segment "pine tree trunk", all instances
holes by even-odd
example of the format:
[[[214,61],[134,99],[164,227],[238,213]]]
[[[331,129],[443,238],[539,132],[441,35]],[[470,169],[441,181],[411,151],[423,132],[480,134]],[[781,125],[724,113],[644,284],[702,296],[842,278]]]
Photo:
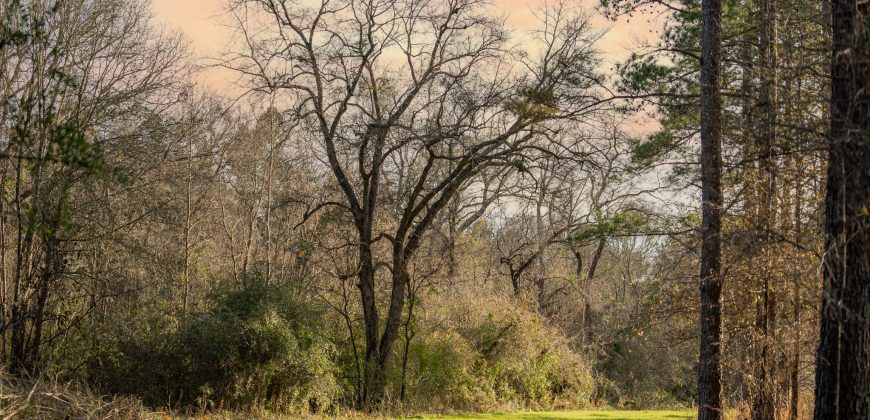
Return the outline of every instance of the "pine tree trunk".
[[[831,4],[832,28],[831,99],[828,174],[826,200],[824,283],[821,317],[821,330],[816,372],[815,419],[866,419],[870,410],[870,21],[870,1],[833,0]]]
[[[753,407],[752,420],[772,420],[776,418],[775,389],[775,376],[770,348],[772,339],[772,329],[776,306],[773,301],[772,292],[772,273],[774,269],[773,256],[770,248],[773,214],[773,198],[775,194],[774,162],[772,156],[776,135],[777,113],[776,79],[777,75],[776,32],[776,0],[760,0],[759,5],[759,59],[761,63],[759,96],[756,147],[759,171],[758,204],[755,223],[756,227],[756,240],[760,242],[761,255],[764,265],[762,272],[762,291],[759,314],[756,323],[761,342],[761,348],[758,357],[758,392]]]
[[[702,5],[701,76],[701,127],[702,237],[700,271],[700,341],[698,407],[699,420],[722,419],[722,399],[720,357],[721,333],[721,229],[722,207],[721,184],[721,140],[720,55],[721,43],[720,26],[722,10],[720,0],[705,0]]]

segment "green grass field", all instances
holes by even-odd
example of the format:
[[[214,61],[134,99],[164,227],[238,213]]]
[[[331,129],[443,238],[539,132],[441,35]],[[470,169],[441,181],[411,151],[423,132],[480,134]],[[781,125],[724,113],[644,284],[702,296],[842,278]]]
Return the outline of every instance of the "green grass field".
[[[679,420],[696,418],[696,410],[639,410],[635,411],[603,410],[596,411],[590,410],[576,411],[538,412],[528,412],[501,414],[468,414],[437,416],[422,416],[409,418],[429,420],[439,419],[444,420],[486,419],[497,420]]]

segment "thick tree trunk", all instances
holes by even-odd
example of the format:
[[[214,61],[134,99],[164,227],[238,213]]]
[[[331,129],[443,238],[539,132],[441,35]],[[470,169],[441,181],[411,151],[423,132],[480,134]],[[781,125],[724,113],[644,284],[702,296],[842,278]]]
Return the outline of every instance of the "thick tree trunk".
[[[380,396],[376,390],[382,388],[380,384],[383,380],[378,364],[379,357],[379,316],[377,308],[374,287],[374,264],[369,241],[361,241],[359,248],[359,282],[357,286],[360,290],[361,301],[363,309],[363,317],[365,333],[365,354],[363,371],[364,381],[363,391],[359,405],[359,409],[371,409],[373,404]]]
[[[379,363],[381,371],[385,372],[389,366],[392,354],[392,349],[395,342],[398,338],[406,296],[406,290],[409,286],[410,278],[403,256],[394,257],[393,265],[391,298],[390,305],[385,321],[385,325],[380,345],[380,358]]]
[[[361,255],[365,255],[369,264],[362,264],[360,272],[360,287],[362,294],[366,332],[365,387],[362,408],[370,411],[376,408],[384,399],[386,388],[386,376],[395,343],[399,335],[407,290],[410,278],[405,261],[406,256],[404,247],[396,247],[393,258],[391,298],[389,307],[384,323],[384,331],[379,336],[379,322],[373,287],[374,273],[371,253],[361,251]],[[369,280],[363,280],[364,276]]]
[[[824,280],[820,339],[816,372],[816,402],[814,415],[816,419],[866,419],[870,410],[870,1],[833,0],[831,4],[832,20],[831,115],[826,206]]]
[[[720,119],[721,107],[720,84],[720,55],[721,43],[720,26],[722,10],[720,0],[704,0],[702,6],[701,69],[701,125],[702,237],[700,269],[700,348],[698,382],[699,420],[722,419],[722,399],[720,357],[721,333],[721,229],[722,207],[721,182],[721,144]]]
[[[11,313],[10,324],[12,329],[10,347],[10,361],[9,370],[11,374],[20,375],[26,374],[27,370],[27,362],[26,358],[27,350],[25,328],[25,322],[26,314],[23,303],[19,301],[13,303]]]

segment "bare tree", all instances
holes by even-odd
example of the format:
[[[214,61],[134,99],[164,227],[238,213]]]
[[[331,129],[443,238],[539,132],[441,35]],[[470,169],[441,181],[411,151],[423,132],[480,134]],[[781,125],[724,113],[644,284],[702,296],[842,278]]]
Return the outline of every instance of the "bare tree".
[[[520,171],[513,176],[515,180],[506,200],[510,209],[505,211],[511,215],[497,239],[501,263],[506,267],[516,298],[526,292],[523,277],[530,277],[536,290],[538,309],[544,312],[560,294],[565,293],[573,280],[585,281],[594,276],[607,236],[623,233],[627,225],[607,229],[611,218],[632,207],[638,198],[656,189],[656,185],[641,187],[634,176],[624,171],[629,159],[628,138],[615,119],[608,118],[596,123],[588,131],[565,129],[554,142],[560,145],[559,151],[548,151],[527,157]],[[547,255],[555,245],[561,250],[566,243],[571,250],[576,262],[574,279],[568,279],[547,263]],[[588,267],[583,265],[584,249],[593,244]]]
[[[248,51],[230,58],[227,65],[250,77],[253,90],[280,93],[298,118],[307,120],[341,192],[341,200],[322,204],[339,206],[351,214],[357,235],[358,281],[365,325],[365,388],[359,406],[369,408],[382,399],[386,387],[385,376],[399,331],[409,278],[408,268],[425,234],[462,185],[487,167],[514,165],[524,149],[539,147],[540,133],[557,129],[552,123],[595,113],[604,102],[595,95],[600,78],[591,70],[596,63],[587,18],[574,18],[556,10],[543,13],[544,28],[538,34],[541,52],[528,58],[510,47],[502,23],[486,16],[479,2],[467,0],[440,2],[408,1],[325,1],[310,10],[288,0],[237,0],[233,9]],[[400,198],[396,220],[378,230],[377,213],[383,195],[382,187],[392,173],[391,159],[398,154],[411,159],[413,171],[404,175],[391,193]],[[385,240],[389,246],[389,299],[382,329],[378,301],[376,245]]]
[[[175,100],[173,94],[186,53],[182,43],[174,36],[154,36],[149,20],[150,13],[144,1],[109,1],[91,2],[80,0],[64,2],[42,1],[14,3],[0,11],[10,30],[24,35],[2,44],[2,127],[0,133],[5,180],[13,182],[14,193],[3,206],[12,206],[14,218],[4,220],[4,229],[11,227],[13,233],[11,283],[4,292],[3,312],[9,311],[9,318],[0,328],[10,331],[10,369],[17,373],[35,373],[40,367],[42,345],[63,332],[69,326],[57,327],[48,337],[46,325],[54,320],[50,312],[59,279],[72,274],[72,268],[67,266],[67,255],[74,251],[77,230],[70,198],[76,185],[104,168],[105,160],[100,151],[104,146],[124,139],[122,118],[135,119],[141,102],[152,102],[156,111]],[[2,253],[6,255],[8,244],[4,241]]]

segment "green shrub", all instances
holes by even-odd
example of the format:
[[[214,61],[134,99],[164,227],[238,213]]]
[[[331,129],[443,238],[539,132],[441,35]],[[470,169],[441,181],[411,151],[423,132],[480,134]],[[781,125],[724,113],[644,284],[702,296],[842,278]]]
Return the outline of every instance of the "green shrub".
[[[409,400],[416,405],[424,404],[429,407],[438,407],[442,409],[453,408],[465,409],[474,407],[475,399],[471,391],[476,380],[471,369],[477,357],[476,352],[464,338],[452,331],[431,331],[419,338],[411,341],[409,352],[409,371],[407,377],[408,387],[410,391]],[[400,379],[394,374],[394,383],[399,383]]]
[[[155,406],[186,407],[201,409],[227,408],[238,409],[262,408],[279,411],[319,410],[329,407],[334,403],[338,393],[335,368],[332,362],[333,348],[314,326],[321,314],[313,306],[296,296],[291,288],[256,283],[239,290],[225,291],[212,296],[213,307],[207,311],[188,314],[176,324],[165,320],[151,320],[164,328],[140,328],[118,336],[113,351],[101,356],[91,370],[97,373],[96,381],[108,392],[138,395],[148,404]]]

